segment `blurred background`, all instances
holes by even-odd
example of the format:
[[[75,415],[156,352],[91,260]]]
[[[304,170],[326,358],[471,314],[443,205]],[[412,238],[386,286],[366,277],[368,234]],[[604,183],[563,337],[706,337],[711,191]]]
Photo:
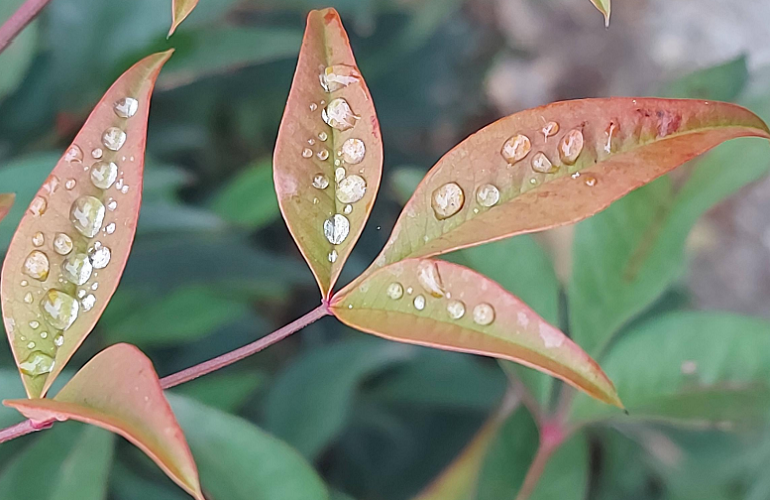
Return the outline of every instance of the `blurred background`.
[[[448,150],[471,133],[504,115],[557,100],[587,97],[645,95],[718,99],[743,103],[768,120],[770,114],[770,3],[757,0],[615,0],[610,28],[587,0],[204,0],[169,41],[169,0],[55,0],[0,59],[0,192],[17,192],[17,204],[0,226],[0,248],[4,251],[28,203],[110,83],[140,57],[171,46],[178,50],[160,76],[151,111],[143,205],[134,249],[120,287],[99,324],[69,365],[74,370],[107,345],[129,341],[147,353],[162,376],[243,345],[306,313],[320,302],[317,287],[281,219],[273,190],[271,156],[309,8],[333,6],[341,12],[362,72],[375,100],[385,143],[384,180],[372,217],[340,280],[343,284],[366,268],[382,247],[402,206],[424,173]],[[488,245],[449,257],[490,275],[581,342],[579,331],[603,331],[619,355],[605,361],[593,350],[626,399],[634,403],[634,382],[643,379],[662,393],[657,408],[642,400],[650,419],[590,426],[546,472],[545,484],[531,499],[769,499],[770,441],[765,425],[770,403],[770,275],[770,180],[762,179],[770,166],[770,150],[758,140],[730,143],[577,226]],[[262,353],[174,392],[240,418],[290,445],[255,462],[248,451],[229,450],[227,438],[200,443],[187,431],[212,500],[317,498],[303,491],[290,467],[280,469],[281,454],[302,455],[338,499],[395,500],[415,498],[458,455],[502,404],[511,378],[523,377],[544,409],[555,407],[566,390],[542,377],[485,359],[395,344],[368,337],[327,318]],[[54,489],[74,473],[62,466],[92,439],[81,425],[69,424],[0,447],[0,499],[55,500]],[[519,411],[503,425],[479,460],[481,471],[468,496],[439,496],[434,498],[515,499],[538,438],[532,418]],[[187,497],[124,441],[107,442],[101,473],[86,473],[95,494],[76,498],[179,500]],[[649,331],[684,338],[669,388],[659,342],[633,349],[621,342]],[[22,393],[9,348],[0,348],[0,398],[18,397]],[[229,454],[253,474],[238,478],[219,461]],[[242,426],[221,424],[231,441],[246,440]],[[1,0],[0,22],[22,2]],[[283,484],[266,496],[252,480]],[[19,417],[3,408],[0,423],[13,424]],[[685,350],[703,343],[716,347],[696,353]],[[655,242],[640,255],[634,249],[641,241]]]

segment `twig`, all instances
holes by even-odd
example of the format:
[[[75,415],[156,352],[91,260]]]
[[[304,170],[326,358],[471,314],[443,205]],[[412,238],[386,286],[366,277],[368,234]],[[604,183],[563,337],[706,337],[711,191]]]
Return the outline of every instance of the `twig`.
[[[26,0],[17,10],[0,28],[0,53],[2,53],[28,24],[32,22],[42,10],[51,0]]]

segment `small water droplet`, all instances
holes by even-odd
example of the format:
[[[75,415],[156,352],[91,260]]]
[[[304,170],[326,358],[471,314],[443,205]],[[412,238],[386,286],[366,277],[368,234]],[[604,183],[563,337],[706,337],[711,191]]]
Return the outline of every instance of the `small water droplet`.
[[[64,341],[65,339],[63,334],[57,334],[55,338],[54,336],[54,345],[57,347],[61,347],[64,343]]]
[[[577,129],[573,129],[564,136],[560,142],[559,147],[559,155],[563,163],[570,166],[576,162],[584,147],[584,138],[582,132]]]
[[[78,146],[73,144],[66,152],[64,156],[64,160],[71,163],[74,162],[78,163],[82,162],[84,155],[82,149]]]
[[[552,163],[543,152],[539,152],[532,158],[531,165],[532,169],[537,172],[546,174],[554,171],[553,165]]]
[[[346,169],[342,167],[339,167],[335,169],[335,181],[338,183],[343,180],[346,176],[347,174]]]
[[[125,97],[115,102],[114,106],[114,110],[116,115],[122,118],[131,118],[137,113],[139,104],[137,100],[133,98],[129,97]]]
[[[35,329],[39,328],[40,324],[38,321],[32,320],[34,321],[30,321],[29,324],[30,328]]]
[[[83,253],[75,253],[65,259],[62,264],[61,268],[62,274],[66,280],[76,285],[84,285],[90,278],[93,270],[93,266],[87,255]]]
[[[344,214],[348,214],[352,213],[353,209],[352,205],[348,204],[344,206],[343,211]]]
[[[534,178],[529,178],[531,179],[529,181],[531,185],[537,185],[538,183],[538,179]]]
[[[118,166],[113,162],[98,162],[92,166],[90,174],[91,180],[95,187],[105,190],[111,187],[116,180],[118,175]]]
[[[611,121],[605,133],[606,133],[607,139],[605,144],[604,149],[606,153],[612,153],[612,143],[616,129],[617,129],[617,125],[615,121]]]
[[[54,175],[50,175],[46,180],[42,187],[43,190],[50,195],[54,194],[58,188],[60,181],[58,177]]]
[[[67,234],[63,233],[57,233],[53,241],[53,247],[56,252],[61,255],[65,255],[69,254],[72,250],[74,245],[72,240]]]
[[[531,149],[531,140],[525,135],[518,134],[509,138],[504,144],[501,153],[504,158],[508,163],[513,164],[521,160],[527,156]]]
[[[450,300],[447,304],[447,311],[451,319],[459,319],[463,317],[465,313],[465,305],[462,301],[456,300]]]
[[[34,250],[26,257],[23,267],[23,273],[38,281],[45,281],[49,275],[50,265],[49,260],[45,253],[38,250]]]
[[[68,190],[72,190],[76,185],[76,180],[74,179],[68,179],[65,184],[65,188]]]
[[[34,341],[30,341],[27,345],[26,347],[31,350],[35,348],[36,347],[36,343]]]
[[[107,207],[110,211],[114,211],[117,207],[117,202],[114,200],[110,200],[107,205]]]
[[[366,182],[362,177],[354,174],[346,177],[339,182],[336,192],[336,196],[339,201],[343,203],[354,203],[362,199],[366,192]]]
[[[93,251],[90,255],[90,259],[92,264],[95,269],[102,269],[106,267],[109,263],[111,258],[111,250],[105,246],[101,246]]]
[[[418,295],[413,299],[413,304],[414,306],[418,311],[422,311],[425,307],[426,303],[426,298],[422,295]]]
[[[328,241],[333,244],[336,245],[340,244],[345,241],[350,231],[350,224],[348,219],[344,215],[338,214],[334,214],[332,217],[324,221],[323,228],[324,234]]]
[[[328,261],[331,263],[337,262],[336,261],[338,257],[338,254],[336,250],[337,249],[333,250],[328,254]]]
[[[89,294],[81,300],[81,304],[83,308],[84,311],[90,311],[94,306],[96,301],[96,297],[92,294]]]
[[[40,216],[44,214],[47,209],[47,201],[44,197],[40,196],[36,196],[33,200],[30,205],[29,210],[34,216]]]
[[[48,332],[44,331],[40,333],[40,338],[45,339],[48,337]]]
[[[28,376],[37,376],[52,372],[55,363],[52,357],[40,351],[31,352],[26,359],[19,364],[19,369]]]
[[[323,111],[322,117],[325,123],[334,128],[341,131],[350,130],[361,117],[356,116],[348,103],[344,98],[335,98],[327,105]]]
[[[77,292],[77,297],[82,299],[84,296],[85,298],[86,290],[83,289],[79,289]]]
[[[542,132],[546,141],[548,138],[553,136],[557,134],[560,128],[559,123],[552,121],[547,123],[546,123],[542,129]]]
[[[335,92],[344,88],[360,80],[360,74],[354,67],[346,65],[334,65],[325,68],[323,72],[319,76],[320,82],[323,89],[328,93]]]
[[[317,104],[313,102],[314,103],[310,103],[309,108],[311,112],[316,111],[318,109],[318,105]]]
[[[407,294],[410,295],[413,293],[413,289],[412,287],[408,287],[406,290]]]
[[[89,238],[93,238],[101,229],[105,213],[105,207],[99,199],[92,196],[82,196],[73,203],[70,213],[70,219],[74,226],[80,233]]]
[[[102,144],[109,149],[113,151],[117,151],[121,149],[125,143],[127,138],[126,133],[118,127],[110,127],[103,132],[102,137]]]
[[[307,141],[310,146],[316,145],[314,144],[316,143],[315,139],[311,138]]]
[[[322,161],[326,161],[329,157],[329,151],[326,149],[321,149],[317,154],[318,159]]]
[[[97,159],[101,159],[103,156],[103,150],[100,148],[96,148],[92,150],[91,154],[92,158]]]
[[[491,207],[495,205],[499,202],[500,198],[500,193],[496,186],[492,184],[483,184],[478,188],[476,196],[478,204],[484,207]]]
[[[309,148],[305,148],[302,153],[303,158],[310,159],[308,158],[312,158],[313,154],[313,151]]]
[[[432,296],[438,298],[443,297],[445,293],[441,277],[438,270],[436,263],[431,261],[426,261],[421,263],[417,272],[417,278],[422,288]]]
[[[593,187],[597,185],[598,181],[599,180],[595,177],[591,175],[586,175],[584,181],[585,185],[589,187]]]
[[[356,138],[350,138],[344,142],[340,149],[340,158],[347,163],[353,165],[361,163],[365,157],[366,151],[365,143],[361,140]]]
[[[462,209],[465,197],[462,189],[457,183],[451,182],[443,185],[438,188],[432,193],[431,202],[434,213],[437,219],[441,220],[446,219],[454,215]]]
[[[323,131],[318,134],[319,141],[325,142],[328,138],[328,134],[325,132]]]
[[[43,316],[50,325],[59,330],[65,330],[69,328],[77,318],[79,310],[78,302],[75,298],[62,291],[54,289],[49,289],[41,300],[40,305]]]
[[[28,304],[32,304],[34,300],[33,294],[31,292],[27,292],[24,297],[24,302]]]
[[[20,283],[22,287],[26,287],[28,285],[28,281],[26,280],[22,280],[21,283]]]
[[[97,290],[99,286],[98,282],[94,282],[90,287],[92,291],[96,291]]]
[[[495,317],[495,313],[494,309],[490,304],[486,303],[482,303],[475,306],[473,310],[473,318],[474,322],[482,326],[485,326],[490,324],[494,321]]]
[[[32,242],[35,247],[41,247],[45,242],[45,238],[43,233],[41,232],[37,232],[33,235],[32,240]]]
[[[388,297],[394,300],[398,300],[403,296],[404,290],[401,284],[397,282],[392,282],[388,287],[386,291]]]

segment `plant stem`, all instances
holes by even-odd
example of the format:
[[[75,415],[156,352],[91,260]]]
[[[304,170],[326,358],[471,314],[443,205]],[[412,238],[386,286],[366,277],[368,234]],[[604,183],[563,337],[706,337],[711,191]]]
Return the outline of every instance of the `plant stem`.
[[[293,322],[254,342],[225,354],[176,373],[160,379],[162,389],[169,389],[225,367],[252,355],[284,339],[330,313],[328,306],[328,302],[324,301],[321,305]],[[26,420],[4,429],[0,429],[0,444],[13,439],[41,430],[49,428],[54,424],[55,420],[36,423],[30,420]]]
[[[535,456],[526,475],[521,488],[515,500],[526,500],[534,491],[543,473],[553,451],[553,449],[541,444],[538,448]]]
[[[0,28],[0,54],[4,51],[21,31],[31,22],[35,19],[40,12],[51,0],[26,0],[11,16]]]

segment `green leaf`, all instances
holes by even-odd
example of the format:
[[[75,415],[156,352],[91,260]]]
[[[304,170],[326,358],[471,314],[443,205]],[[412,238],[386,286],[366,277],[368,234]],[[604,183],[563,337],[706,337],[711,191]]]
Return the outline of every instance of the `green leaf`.
[[[202,481],[213,498],[225,500],[327,500],[329,496],[326,487],[310,466],[299,454],[284,443],[262,431],[252,424],[242,419],[205,406],[186,398],[170,395],[169,399],[182,426],[187,431],[191,447],[198,460]]]
[[[212,210],[226,221],[254,230],[267,226],[279,217],[279,208],[272,177],[273,177],[272,166],[270,162],[260,161],[253,165],[248,166],[223,188],[218,192],[211,204]]]
[[[38,43],[39,27],[37,22],[33,22],[22,31],[5,50],[0,53],[0,91],[0,102],[9,94],[14,91],[23,80],[34,58]],[[0,24],[4,23],[22,4],[24,0],[5,0],[0,5]]]
[[[734,59],[721,64],[700,70],[687,75],[664,86],[662,93],[662,97],[703,99],[704,100],[734,101],[748,84],[749,74],[746,55],[742,55]]]
[[[3,369],[0,372],[0,400],[9,399],[16,399],[25,397],[25,393],[23,385],[19,379],[17,370]],[[2,406],[0,409],[0,429],[20,422],[23,418],[15,410]]]
[[[266,375],[259,372],[250,371],[246,372],[242,371],[237,373],[213,374],[194,380],[174,389],[175,393],[194,399],[207,406],[230,412],[234,412],[242,406],[256,390],[265,385]]]
[[[701,424],[705,423],[750,424],[766,419],[770,405],[770,324],[762,320],[721,313],[682,312],[670,314],[644,323],[621,337],[603,360],[603,366],[612,378],[632,418],[656,420],[678,424]],[[579,423],[616,417],[623,419],[629,418],[578,394],[571,412],[571,419]]]
[[[595,7],[603,14],[605,21],[605,26],[609,27],[610,22],[611,8],[611,0],[591,0]]]
[[[282,373],[275,380],[266,401],[266,428],[275,435],[285,440],[308,458],[313,458],[332,442],[344,427],[351,409],[352,401],[359,386],[366,378],[394,364],[408,359],[415,354],[414,350],[406,346],[363,338],[314,349],[299,357]]]
[[[70,424],[58,426],[44,433],[30,446],[18,455],[15,459],[0,475],[0,500],[105,500],[107,495],[107,483],[113,457],[114,438],[111,434],[101,429]]]

